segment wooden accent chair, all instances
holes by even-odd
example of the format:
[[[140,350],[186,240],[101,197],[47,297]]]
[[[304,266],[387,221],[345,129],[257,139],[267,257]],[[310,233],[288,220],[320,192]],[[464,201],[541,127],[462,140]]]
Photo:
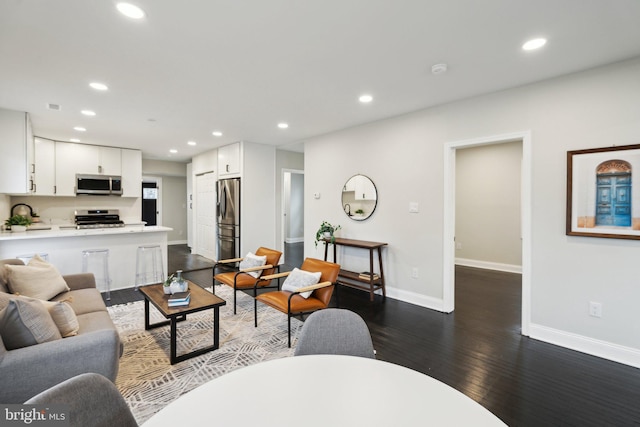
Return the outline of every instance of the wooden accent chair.
[[[311,313],[328,307],[340,269],[340,265],[333,263],[312,258],[306,258],[303,263],[300,269],[309,272],[320,272],[321,274],[319,283],[298,289],[294,292],[280,290],[276,291],[266,292],[256,296],[254,300],[254,324],[257,328],[258,317],[257,312],[257,300],[287,315],[288,319],[288,347],[291,347],[291,317],[297,315],[302,315]],[[277,279],[288,276],[291,272],[284,272],[261,277],[261,280],[270,280]],[[298,294],[312,290],[312,294],[306,299]]]
[[[240,291],[253,289],[255,298],[257,293],[257,289],[280,287],[279,280],[276,280],[276,285],[271,285],[271,279],[263,280],[264,276],[271,275],[279,269],[278,265],[282,252],[267,248],[261,247],[254,254],[258,256],[266,256],[266,264],[258,267],[252,267],[240,270],[238,267],[240,263],[245,258],[236,258],[217,261],[213,268],[213,276],[214,294],[216,282],[232,287],[234,291],[233,313],[236,314],[236,292]],[[228,271],[216,274],[216,269],[222,268]],[[257,278],[250,274],[252,272],[260,272]]]

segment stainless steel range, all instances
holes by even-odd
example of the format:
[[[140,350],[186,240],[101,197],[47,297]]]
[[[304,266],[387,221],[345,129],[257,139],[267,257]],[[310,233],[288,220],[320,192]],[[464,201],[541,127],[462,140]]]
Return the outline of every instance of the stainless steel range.
[[[119,218],[119,211],[116,209],[103,210],[105,209],[96,209],[94,210],[79,210],[75,211],[75,218],[76,228],[81,229],[106,228],[121,227],[125,226],[124,222]]]

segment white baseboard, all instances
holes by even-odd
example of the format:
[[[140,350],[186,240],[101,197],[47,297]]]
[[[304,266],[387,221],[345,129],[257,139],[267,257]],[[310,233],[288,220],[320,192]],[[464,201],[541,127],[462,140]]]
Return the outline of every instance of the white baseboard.
[[[547,327],[542,325],[530,324],[530,337],[542,341],[581,352],[638,368],[640,368],[640,350],[576,334]]]
[[[387,297],[423,307],[442,312],[444,307],[443,300],[408,291],[386,286],[386,291]],[[381,294],[380,290],[375,293]]]
[[[304,242],[304,237],[288,237],[290,238],[285,238],[285,243],[299,243]]]
[[[455,264],[458,265],[485,269],[501,271],[522,274],[522,266],[484,261],[468,259],[460,258],[455,258]]]

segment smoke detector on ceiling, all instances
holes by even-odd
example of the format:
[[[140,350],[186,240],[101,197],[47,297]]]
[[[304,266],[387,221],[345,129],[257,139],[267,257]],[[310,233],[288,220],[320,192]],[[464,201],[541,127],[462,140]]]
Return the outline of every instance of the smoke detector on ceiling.
[[[447,64],[441,63],[440,64],[436,64],[431,67],[432,74],[436,75],[439,74],[445,73],[447,70]]]

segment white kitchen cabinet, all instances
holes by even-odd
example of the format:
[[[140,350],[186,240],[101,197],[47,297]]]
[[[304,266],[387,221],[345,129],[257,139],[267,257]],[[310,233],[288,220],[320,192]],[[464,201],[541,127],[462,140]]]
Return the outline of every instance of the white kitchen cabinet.
[[[236,177],[241,175],[241,151],[240,142],[224,146],[218,148],[218,177]]]
[[[34,182],[33,195],[51,196],[55,195],[55,141],[36,137],[34,140]]]
[[[357,175],[355,182],[355,200],[376,200],[377,196],[375,187],[372,181],[366,177],[361,175]]]
[[[128,149],[121,149],[122,186],[123,192],[122,197],[141,197],[142,191],[142,155],[140,150]]]
[[[33,138],[30,119],[28,113],[3,109],[0,109],[0,147],[2,147],[2,154],[0,158],[0,193],[11,194],[30,194],[33,188],[33,165],[34,161]]]
[[[123,171],[122,164],[122,149],[113,147],[108,147],[98,146],[98,156],[97,173],[104,175],[122,175]]]
[[[355,191],[355,185],[356,181],[357,177],[353,177],[356,178],[356,179],[349,179],[346,183],[343,188],[343,192],[350,192]]]
[[[79,162],[86,161],[86,157],[90,155],[88,151],[83,149],[84,145],[55,141],[55,192],[56,196],[75,196],[76,175]]]

